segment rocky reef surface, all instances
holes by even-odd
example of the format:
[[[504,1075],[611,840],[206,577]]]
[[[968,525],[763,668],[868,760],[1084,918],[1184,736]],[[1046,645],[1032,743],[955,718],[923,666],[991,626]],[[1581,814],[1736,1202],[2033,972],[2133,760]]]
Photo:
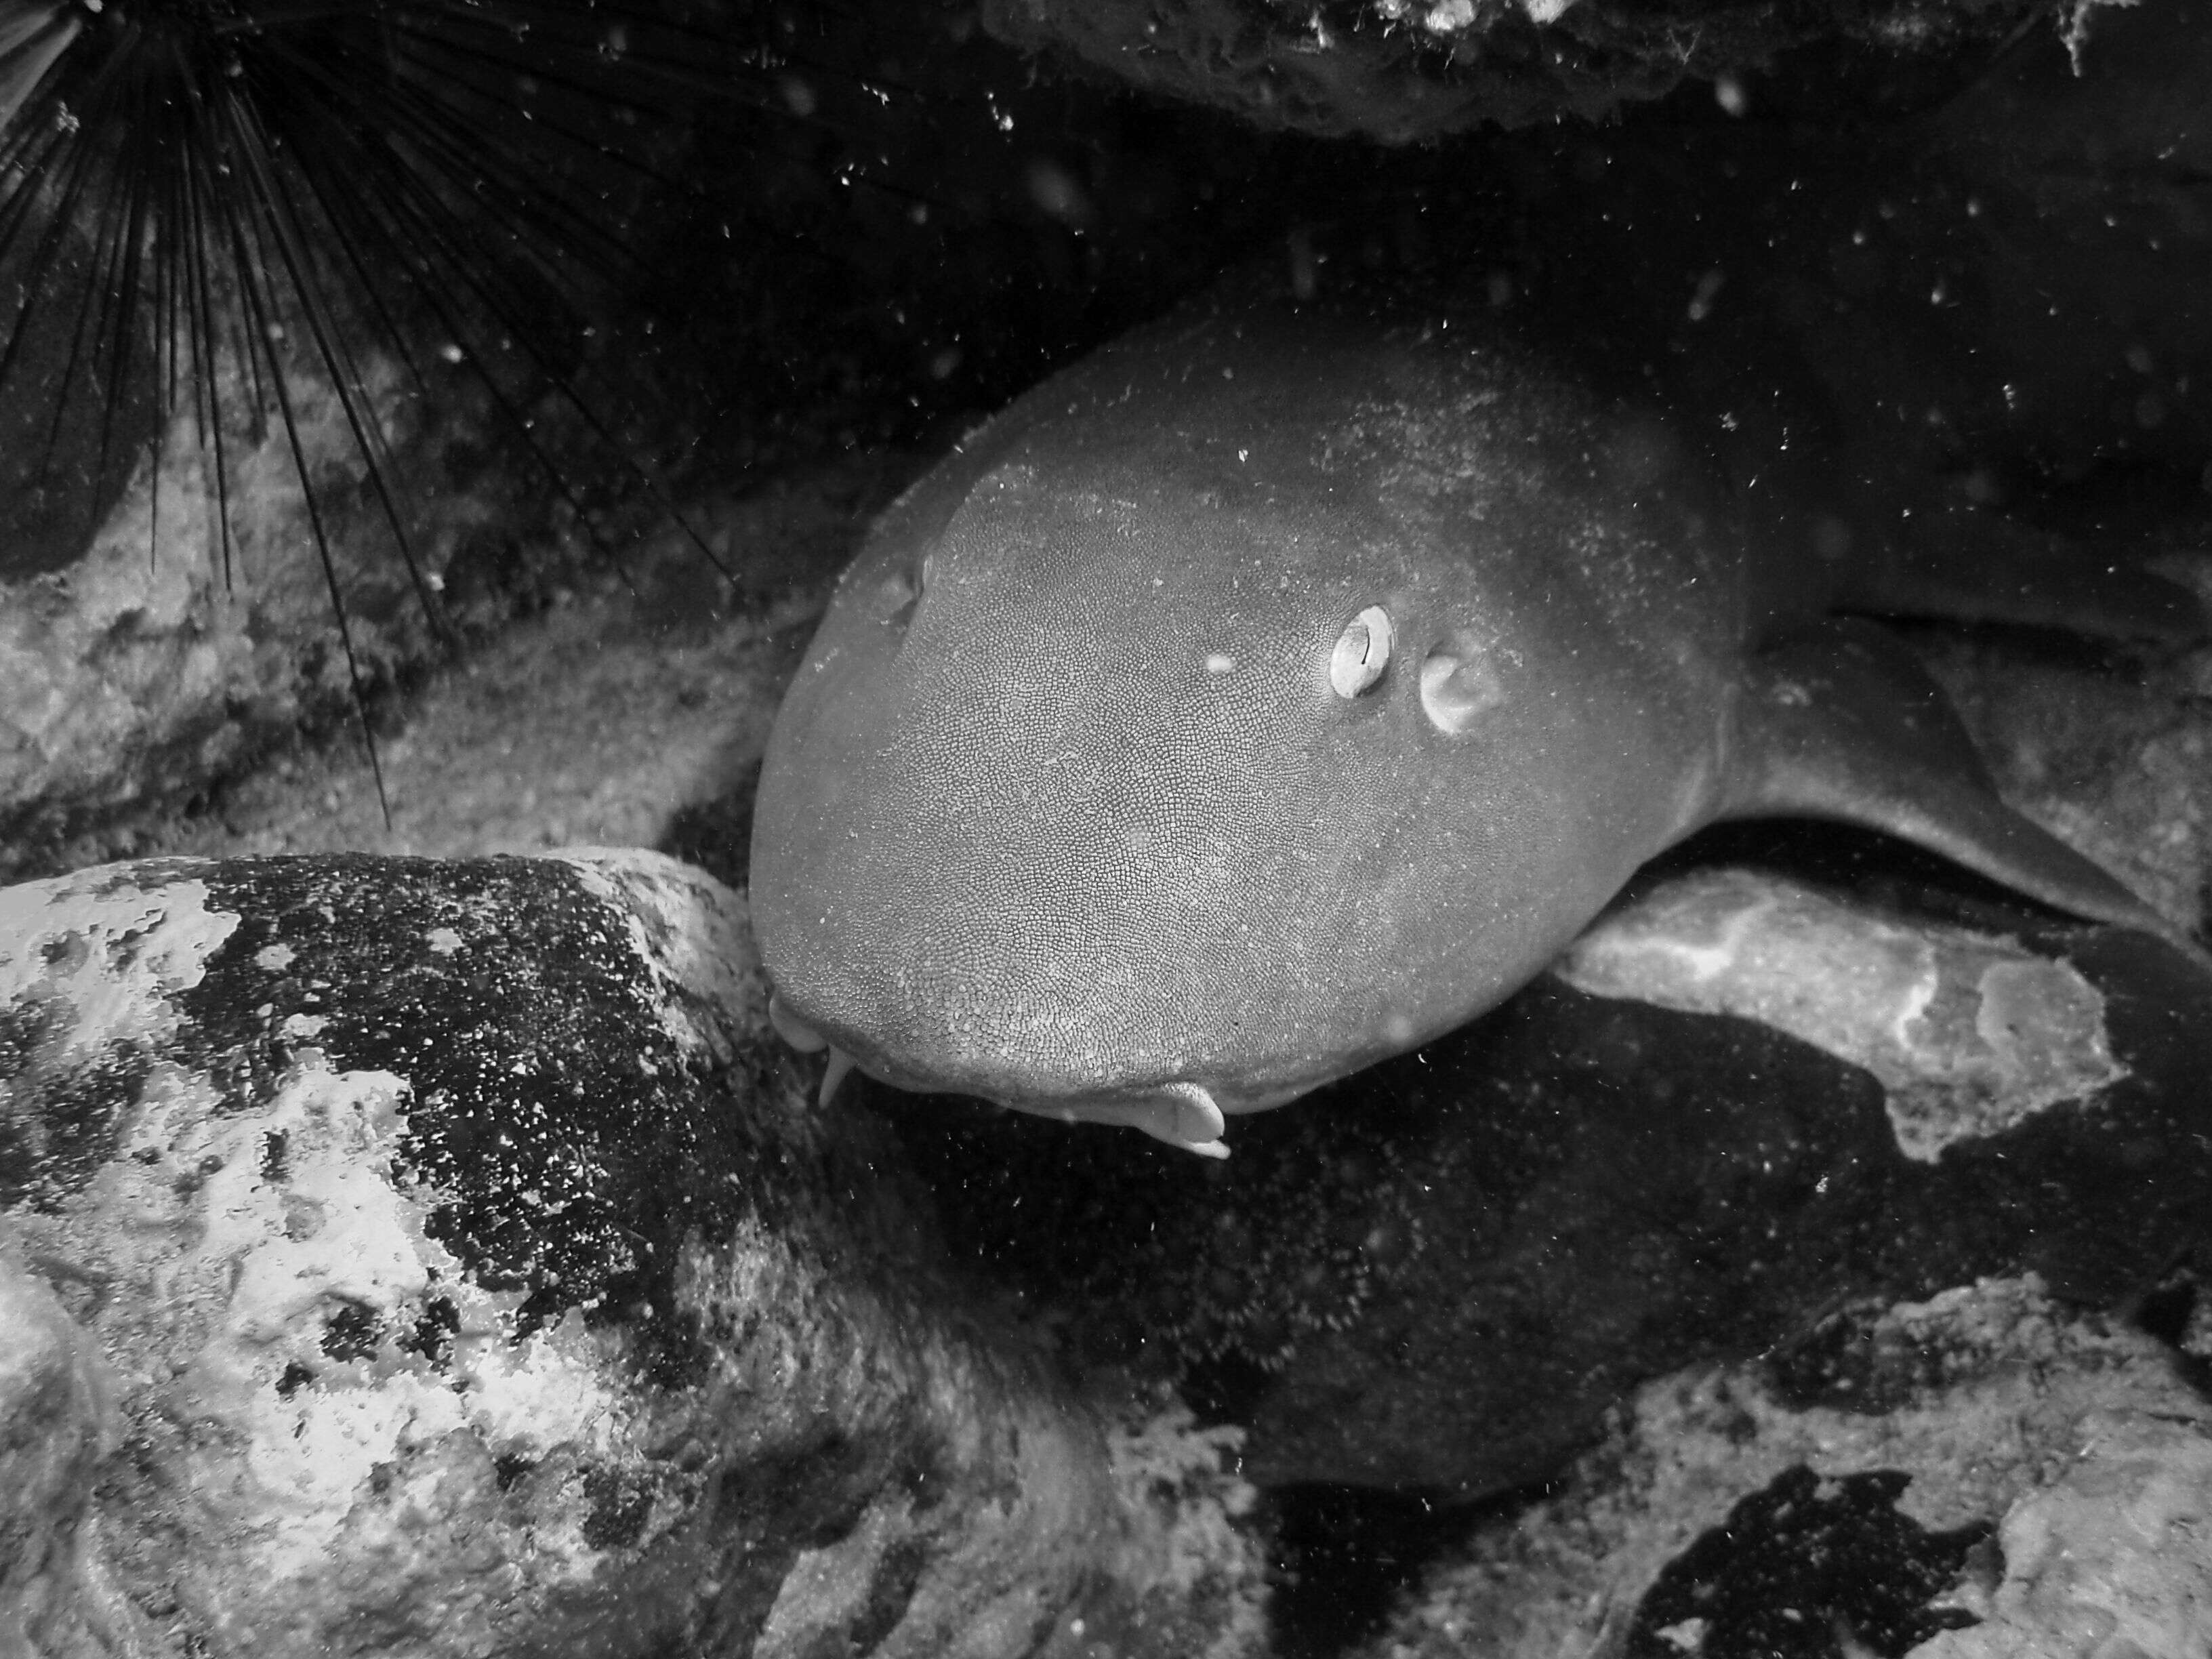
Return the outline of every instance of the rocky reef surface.
[[[735,898],[704,876],[648,854],[447,863],[348,858],[117,866],[7,890],[0,903],[0,1313],[10,1338],[0,1380],[0,1634],[35,1653],[1084,1653],[1086,1630],[1157,1654],[1248,1650],[1256,1624],[1259,1559],[1237,1521],[1250,1494],[1223,1466],[1234,1441],[1097,1379],[1079,1389],[1020,1325],[947,1273],[919,1199],[863,1117],[817,1111],[763,1042],[763,995]]]
[[[1754,1652],[1781,1627],[1812,1632],[1789,1653],[2032,1651],[2090,1625],[2159,1654],[2204,1637],[2200,1531],[2212,1492],[2201,1044],[2207,983],[2172,947],[2099,929],[1900,922],[1742,869],[1671,878],[1593,932],[1553,981],[1450,1041],[1244,1127],[1226,1167],[1112,1133],[859,1089],[825,1109],[769,1032],[739,895],[663,856],[612,852],[454,861],[356,856],[141,860],[0,891],[0,1627],[29,1653],[960,1653],[965,1655]],[[1422,1515],[1383,1569],[1360,1545],[1392,1509]]]

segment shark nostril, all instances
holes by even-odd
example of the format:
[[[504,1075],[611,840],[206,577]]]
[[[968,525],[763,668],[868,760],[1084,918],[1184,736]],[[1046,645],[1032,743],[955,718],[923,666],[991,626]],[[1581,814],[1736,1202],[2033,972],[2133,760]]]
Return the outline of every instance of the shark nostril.
[[[1371,605],[1360,611],[1345,629],[1333,648],[1329,667],[1330,684],[1337,696],[1346,700],[1358,696],[1373,687],[1382,678],[1389,664],[1393,643],[1393,628],[1387,612],[1380,606]]]

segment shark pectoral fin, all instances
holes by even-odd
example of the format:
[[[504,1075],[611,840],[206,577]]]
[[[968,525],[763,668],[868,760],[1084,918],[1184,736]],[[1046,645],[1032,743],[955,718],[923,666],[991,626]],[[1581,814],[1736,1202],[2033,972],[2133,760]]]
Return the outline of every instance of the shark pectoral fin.
[[[1160,1099],[1115,1106],[1114,1118],[1163,1141],[1204,1157],[1224,1159],[1230,1154],[1222,1137],[1225,1119],[1209,1092],[1200,1085],[1190,1083],[1170,1084]]]
[[[1913,842],[2047,905],[2081,917],[2151,933],[2203,957],[2182,933],[2108,872],[2002,802],[1962,724],[1943,694],[1901,643],[1872,623],[1838,621],[1794,636],[1752,657],[1718,819],[1802,815],[1858,824]]]

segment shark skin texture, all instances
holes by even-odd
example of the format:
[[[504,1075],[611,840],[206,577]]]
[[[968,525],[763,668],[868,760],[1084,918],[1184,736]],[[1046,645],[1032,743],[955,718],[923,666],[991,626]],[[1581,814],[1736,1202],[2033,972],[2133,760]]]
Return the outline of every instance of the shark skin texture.
[[[1932,580],[1869,532],[1864,481],[1811,471],[1786,426],[1747,431],[1529,341],[1474,307],[1356,296],[1307,300],[1232,283],[1048,380],[983,427],[892,507],[839,586],[770,738],[755,815],[750,892],[780,1030],[800,1048],[830,1048],[831,1088],[853,1066],[903,1089],[974,1095],[1050,1117],[1125,1124],[1205,1155],[1224,1156],[1224,1116],[1275,1106],[1465,1023],[1542,971],[1650,859],[1722,820],[1800,816],[1846,822],[1911,842],[2051,908],[2189,943],[2118,880],[2004,804],[1942,692],[1867,612],[1942,613],[1975,603],[1955,568]],[[2184,637],[2203,627],[2192,597],[2146,575],[2078,625]],[[1996,596],[2032,616],[2036,594]]]

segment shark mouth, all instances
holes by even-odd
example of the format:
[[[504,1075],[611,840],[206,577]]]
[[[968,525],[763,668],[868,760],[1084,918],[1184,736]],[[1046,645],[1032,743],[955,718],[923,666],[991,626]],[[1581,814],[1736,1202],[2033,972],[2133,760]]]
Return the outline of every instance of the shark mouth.
[[[1225,1158],[1229,1151],[1222,1138],[1225,1123],[1222,1109],[1206,1087],[1190,1080],[1164,1084],[1152,1095],[1133,1099],[1039,1103],[1014,1099],[998,1100],[1001,1106],[1068,1122],[1092,1121],[1132,1127],[1176,1147],[1207,1158]],[[812,1028],[771,994],[769,1012],[771,1024],[787,1046],[802,1054],[825,1053],[828,1056],[817,1099],[826,1108],[847,1078],[856,1069],[874,1073]]]

